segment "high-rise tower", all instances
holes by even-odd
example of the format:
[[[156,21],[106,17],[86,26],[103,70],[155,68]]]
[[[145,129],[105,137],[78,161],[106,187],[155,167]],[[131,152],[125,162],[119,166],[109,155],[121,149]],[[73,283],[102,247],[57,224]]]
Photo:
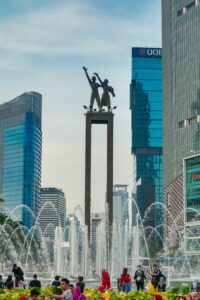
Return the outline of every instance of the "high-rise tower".
[[[132,48],[132,77],[130,98],[130,102],[132,121],[132,152],[134,159],[134,189],[135,198],[141,217],[144,218],[146,209],[153,203],[162,203],[163,199],[162,166],[163,161],[162,156],[162,49],[158,48]],[[162,224],[163,217],[162,210],[162,206],[158,205],[152,207],[147,216],[146,221],[146,225],[156,226]],[[133,219],[134,221],[134,214],[138,211],[134,205]]]
[[[184,218],[183,209],[184,205],[183,196],[183,159],[191,155],[200,151],[200,54],[200,33],[199,29],[200,23],[200,0],[170,0],[168,1],[162,0],[162,20],[163,42],[163,107],[164,159],[164,184],[165,204],[168,210],[165,215],[166,231],[165,229],[166,236],[170,236],[169,228],[172,227],[172,231],[178,226],[179,230],[183,228]],[[193,208],[199,211],[200,207],[198,200],[198,194],[193,204]],[[176,247],[176,240],[170,247]],[[181,211],[183,213],[177,218]]]
[[[0,194],[2,194],[5,202],[5,207],[11,211],[19,205],[26,205],[32,210],[33,214],[37,215],[40,205],[41,166],[41,147],[42,143],[41,124],[42,98],[41,94],[34,92],[27,92],[10,101],[0,105]],[[20,207],[15,210],[14,214],[25,226],[29,227],[34,223],[34,218],[27,208]]]
[[[40,224],[44,234],[54,241],[55,235],[55,228],[59,226],[60,226],[64,229],[65,224],[66,220],[66,200],[64,192],[60,189],[52,187],[47,187],[49,188],[41,188],[41,206],[43,206],[43,209],[41,213],[40,220]]]

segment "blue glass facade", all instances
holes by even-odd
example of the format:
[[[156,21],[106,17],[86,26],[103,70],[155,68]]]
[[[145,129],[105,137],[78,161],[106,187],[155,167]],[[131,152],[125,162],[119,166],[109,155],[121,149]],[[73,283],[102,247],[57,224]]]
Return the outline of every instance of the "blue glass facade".
[[[143,219],[146,209],[153,203],[163,202],[163,177],[162,138],[162,50],[159,48],[132,48],[132,80],[131,84],[130,103],[132,119],[132,153],[134,156],[134,177],[136,201]],[[152,209],[148,215],[146,220],[149,225],[155,226],[163,223],[162,207],[157,204],[156,209]]]
[[[25,205],[29,207],[36,216],[40,207],[41,166],[41,147],[42,143],[41,130],[41,95],[37,93],[32,92],[30,93],[26,93],[9,102],[0,106],[0,116],[1,120],[0,127],[0,146],[2,151],[0,157],[0,162],[2,166],[2,170],[0,178],[0,190],[5,201],[5,207],[11,211],[18,206],[14,214],[24,225],[30,228],[35,221],[30,212],[20,205]]]

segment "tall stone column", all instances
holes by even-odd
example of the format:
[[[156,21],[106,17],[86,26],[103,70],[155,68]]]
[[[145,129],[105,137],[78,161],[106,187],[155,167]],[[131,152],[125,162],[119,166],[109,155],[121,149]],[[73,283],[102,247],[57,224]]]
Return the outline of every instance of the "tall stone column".
[[[85,223],[88,228],[88,240],[90,244],[90,238],[91,232],[90,228],[91,202],[91,145],[92,143],[91,138],[91,134],[92,124],[107,124],[107,168],[106,201],[106,206],[108,210],[107,223],[108,227],[107,238],[107,245],[110,251],[111,247],[112,237],[113,210],[113,120],[114,114],[111,112],[92,112],[88,111],[85,115],[86,115],[86,134],[85,157]]]

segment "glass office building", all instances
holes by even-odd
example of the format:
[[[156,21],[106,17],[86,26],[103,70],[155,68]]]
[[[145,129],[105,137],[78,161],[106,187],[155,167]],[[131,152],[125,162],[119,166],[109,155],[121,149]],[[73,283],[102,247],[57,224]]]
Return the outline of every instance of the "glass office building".
[[[164,192],[165,204],[169,210],[169,214],[166,214],[165,221],[166,227],[173,229],[175,220],[179,233],[184,227],[184,213],[182,212],[184,207],[183,182],[183,159],[192,155],[200,151],[200,60],[200,33],[199,29],[200,23],[200,0],[170,0],[168,1],[162,0],[163,62],[163,129],[164,177]],[[166,228],[166,237],[170,234]],[[173,248],[177,246],[174,242]]]
[[[2,194],[7,212],[14,210],[13,216],[17,217],[18,220],[22,221],[25,226],[29,227],[34,223],[34,218],[29,209],[29,207],[36,216],[40,207],[41,164],[41,147],[42,143],[41,128],[41,114],[42,96],[35,92],[28,92],[30,93],[25,93],[10,101],[0,105],[0,190],[0,194]]]
[[[192,252],[192,253],[200,251],[200,194],[200,154],[184,159],[184,217],[185,222],[184,225],[184,236],[185,252]]]
[[[156,226],[162,224],[163,220],[162,205],[153,205],[149,213],[145,215],[147,208],[154,203],[162,203],[163,199],[163,169],[162,146],[162,49],[158,48],[132,48],[132,77],[130,97],[130,102],[132,121],[132,153],[134,156],[134,173],[135,199],[142,218],[145,216],[146,225]],[[135,215],[133,211],[133,216]]]
[[[45,237],[49,237],[52,240],[56,239],[55,238],[55,228],[59,226],[60,226],[64,229],[65,224],[66,220],[66,200],[64,192],[60,189],[52,187],[47,187],[49,188],[41,188],[41,207],[43,207],[44,208],[41,213],[39,222],[42,230],[45,236]]]

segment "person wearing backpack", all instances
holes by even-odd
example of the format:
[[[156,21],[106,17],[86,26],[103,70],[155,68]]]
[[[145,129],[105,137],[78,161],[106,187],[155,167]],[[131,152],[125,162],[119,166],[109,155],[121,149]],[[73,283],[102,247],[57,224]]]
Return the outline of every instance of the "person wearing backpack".
[[[122,285],[122,290],[125,292],[127,292],[131,291],[131,277],[129,273],[128,272],[128,268],[124,268],[123,271],[123,272],[120,276],[121,283]]]

